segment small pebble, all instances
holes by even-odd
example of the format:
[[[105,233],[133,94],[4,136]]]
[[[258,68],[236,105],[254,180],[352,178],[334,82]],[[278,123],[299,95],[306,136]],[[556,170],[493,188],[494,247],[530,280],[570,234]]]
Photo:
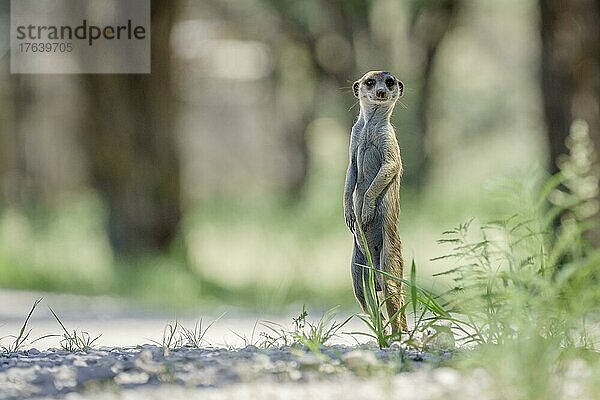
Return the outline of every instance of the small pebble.
[[[460,382],[461,378],[460,377],[460,373],[456,370],[452,368],[445,367],[443,368],[434,369],[433,374],[434,380],[446,388],[453,388],[457,386]]]
[[[106,366],[93,366],[95,367],[79,368],[77,370],[77,384],[81,386],[82,385],[90,381],[105,381],[114,378],[116,374],[110,367]]]
[[[260,369],[265,370],[272,369],[274,365],[271,361],[270,357],[264,354],[258,353],[254,355],[254,362],[256,367]]]
[[[35,356],[41,354],[41,353],[38,349],[34,348],[30,348],[32,349],[29,349],[27,353],[31,356]]]
[[[318,357],[313,353],[307,353],[299,357],[298,361],[300,369],[308,370],[313,369],[318,369],[318,368],[322,363],[322,359]]]
[[[342,360],[346,365],[350,369],[358,373],[362,374],[366,373],[375,368],[379,365],[379,361],[373,353],[368,351],[360,350],[354,350],[343,355]]]
[[[83,360],[78,358],[73,361],[73,366],[78,367],[86,367],[87,365],[86,361]]]
[[[159,364],[153,361],[153,353],[149,350],[142,350],[137,356],[134,361],[134,366],[143,371],[151,373],[155,373],[159,372],[161,368]]]
[[[147,383],[150,377],[147,373],[143,372],[124,372],[115,376],[114,380],[117,384],[122,385],[136,385],[143,384]]]

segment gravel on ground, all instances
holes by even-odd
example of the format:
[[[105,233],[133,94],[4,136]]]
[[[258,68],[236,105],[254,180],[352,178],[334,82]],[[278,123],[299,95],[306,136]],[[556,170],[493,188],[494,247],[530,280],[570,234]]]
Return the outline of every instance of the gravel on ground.
[[[356,346],[336,345],[323,347],[316,353],[297,347],[261,348],[251,345],[240,349],[184,347],[170,350],[152,344],[128,348],[104,347],[86,352],[69,352],[58,349],[41,351],[34,348],[0,356],[0,400],[33,399],[187,399],[285,399],[289,398],[314,399],[358,399],[391,397],[398,398],[425,399],[449,398],[459,395],[463,398],[480,398],[482,396],[470,397],[461,383],[465,378],[456,370],[443,365],[452,355],[447,352],[428,353],[399,346],[383,350],[371,343]],[[470,391],[477,391],[480,385],[469,384]],[[485,379],[478,379],[479,384],[484,384]]]

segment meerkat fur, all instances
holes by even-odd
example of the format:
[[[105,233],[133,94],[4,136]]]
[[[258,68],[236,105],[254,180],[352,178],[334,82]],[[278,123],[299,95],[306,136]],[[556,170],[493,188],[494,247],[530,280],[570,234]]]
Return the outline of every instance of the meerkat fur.
[[[346,176],[344,195],[344,211],[346,224],[354,236],[354,245],[351,269],[355,296],[363,310],[367,308],[364,283],[368,281],[368,274],[366,252],[363,244],[366,240],[375,268],[400,278],[403,276],[403,263],[398,225],[400,209],[400,184],[402,169],[399,146],[390,119],[397,100],[403,95],[404,84],[387,71],[369,71],[353,84],[354,95],[359,99],[360,109],[358,117],[352,128],[349,149],[349,163]],[[397,333],[407,330],[406,318],[403,309],[403,295],[401,282],[376,274],[376,291],[383,292],[392,333]]]

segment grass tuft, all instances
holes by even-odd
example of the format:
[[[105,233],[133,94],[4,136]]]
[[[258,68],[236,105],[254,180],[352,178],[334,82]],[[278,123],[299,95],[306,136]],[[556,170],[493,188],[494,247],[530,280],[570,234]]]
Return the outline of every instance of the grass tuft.
[[[176,320],[172,323],[168,323],[164,328],[162,338],[160,342],[155,340],[150,340],[151,342],[156,344],[163,349],[163,353],[166,357],[173,350],[185,347],[196,349],[200,349],[203,344],[209,345],[205,338],[206,334],[211,327],[225,315],[225,312],[218,317],[203,328],[203,319],[201,318],[197,321],[192,329],[187,328]]]
[[[232,330],[229,331],[234,334],[236,336],[243,341],[244,345],[244,347],[251,346],[259,346],[260,344],[260,335],[256,337],[256,333],[257,327],[260,321],[257,319],[254,324],[249,339],[245,334],[243,335],[238,333]]]
[[[218,321],[226,314],[224,313],[218,317],[214,320],[209,323],[204,329],[202,328],[203,320],[202,318],[196,322],[193,329],[189,329],[180,324],[181,338],[184,346],[196,349],[202,348],[202,343],[205,342],[205,336],[208,330]]]
[[[153,340],[150,341],[161,347],[163,351],[163,355],[165,356],[169,355],[172,350],[182,347],[183,343],[183,339],[181,335],[178,335],[178,331],[180,326],[178,321],[176,319],[174,323],[168,323],[163,330],[162,341],[160,342]]]
[[[341,322],[333,321],[339,309],[339,305],[326,311],[317,323],[308,321],[308,312],[304,305],[301,312],[296,318],[293,318],[293,330],[289,330],[285,328],[280,324],[269,321],[263,321],[261,325],[268,330],[260,333],[263,339],[261,347],[303,346],[314,353],[320,354],[320,348],[328,343],[330,339],[338,335],[339,330],[343,327],[351,320],[353,315]]]
[[[86,352],[90,351],[95,343],[101,336],[92,337],[88,332],[73,330],[72,332],[67,329],[61,320],[51,307],[48,307],[53,316],[62,328],[63,332],[61,335],[50,335],[46,337],[57,336],[62,337],[60,344],[62,349],[66,351],[73,352],[77,351]]]
[[[7,338],[13,338],[13,341],[7,345],[0,345],[0,354],[6,355],[7,354],[15,353],[20,350],[29,337],[32,331],[30,328],[28,331],[28,325],[29,321],[35,310],[43,298],[38,298],[34,302],[19,331],[16,335],[10,335],[2,337],[0,340]]]

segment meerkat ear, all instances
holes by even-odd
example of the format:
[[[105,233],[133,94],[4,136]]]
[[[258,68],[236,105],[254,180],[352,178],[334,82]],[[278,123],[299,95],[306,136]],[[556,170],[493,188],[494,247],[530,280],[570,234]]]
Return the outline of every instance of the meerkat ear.
[[[357,81],[355,83],[354,81],[353,88],[354,96],[358,98],[359,96],[359,87],[360,83],[361,82]]]
[[[403,94],[404,89],[404,85],[402,81],[398,80],[397,80],[399,91],[399,96],[400,98]]]

